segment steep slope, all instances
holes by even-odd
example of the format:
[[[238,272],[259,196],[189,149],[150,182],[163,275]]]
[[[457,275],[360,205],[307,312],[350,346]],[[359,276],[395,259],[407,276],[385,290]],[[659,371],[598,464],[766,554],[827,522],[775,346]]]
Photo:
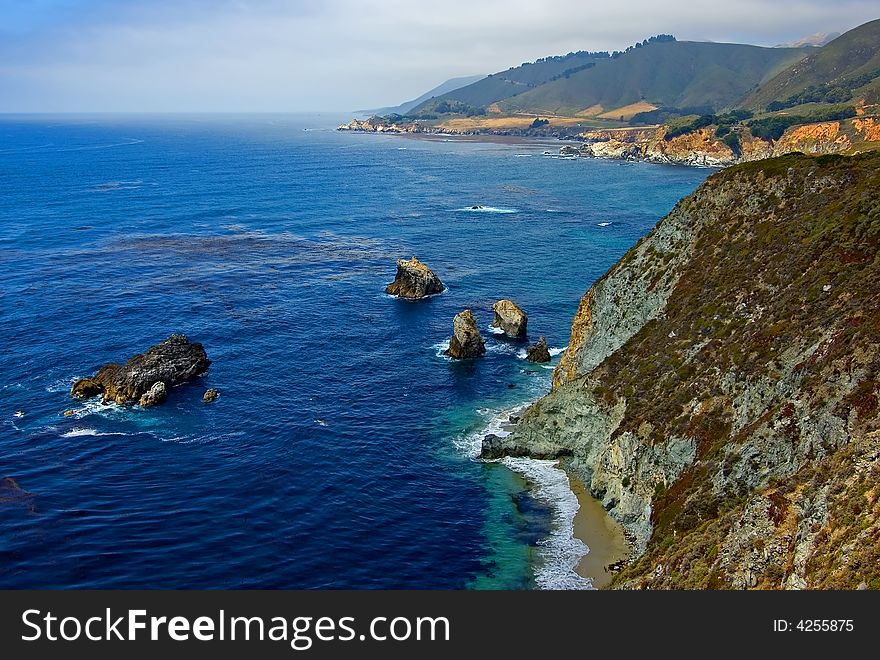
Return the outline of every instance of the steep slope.
[[[541,85],[557,77],[563,77],[586,67],[592,67],[596,62],[609,58],[607,53],[576,52],[564,56],[548,57],[533,63],[526,63],[486,77],[474,83],[427,100],[413,109],[414,113],[432,110],[432,106],[441,101],[458,101],[474,107],[487,107],[498,101]]]
[[[405,102],[396,106],[360,111],[364,114],[386,115],[393,114],[405,115],[418,105],[430,99],[472,84],[485,78],[485,75],[477,75],[450,79],[416,98],[410,101]]]
[[[570,344],[554,375],[554,390],[525,412],[515,432],[507,438],[488,437],[483,456],[522,455],[563,458],[627,530],[634,546],[633,560],[615,580],[616,586],[662,588],[880,588],[880,414],[878,410],[880,343],[880,153],[849,157],[792,155],[735,166],[714,175],[666,217],[585,294],[574,320]]]
[[[762,48],[757,46],[676,41],[650,44],[630,51],[616,58],[600,62],[596,66],[545,84],[533,90],[527,90],[499,104],[507,112],[529,112],[541,114],[575,114],[597,105],[607,111],[643,101],[662,107],[705,107],[715,110],[731,106],[754,86],[807,54],[803,49]]]
[[[847,32],[816,51],[810,51],[807,57],[787,68],[752,92],[739,104],[743,107],[756,110],[763,110],[774,101],[782,102],[803,92],[808,89],[838,83],[862,76],[880,75],[880,19],[862,25]]]

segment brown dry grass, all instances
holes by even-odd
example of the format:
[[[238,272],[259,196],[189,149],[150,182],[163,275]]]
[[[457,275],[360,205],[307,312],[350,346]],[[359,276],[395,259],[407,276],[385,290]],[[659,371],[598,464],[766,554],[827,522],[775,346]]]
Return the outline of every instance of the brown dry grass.
[[[629,120],[635,115],[642,112],[648,112],[656,109],[658,107],[643,101],[631,104],[607,111],[598,115],[599,118],[610,119],[618,119]]]

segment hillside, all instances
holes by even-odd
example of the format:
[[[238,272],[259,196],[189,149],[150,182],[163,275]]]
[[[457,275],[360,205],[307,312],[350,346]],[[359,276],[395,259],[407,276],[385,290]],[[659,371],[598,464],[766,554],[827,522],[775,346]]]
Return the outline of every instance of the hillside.
[[[649,44],[564,78],[549,82],[533,90],[527,90],[499,104],[503,111],[569,115],[578,114],[597,105],[607,111],[643,101],[656,106],[679,108],[697,107],[717,110],[734,105],[754,86],[807,54],[803,49],[767,48],[746,45],[675,41]]]
[[[667,216],[587,292],[574,319],[569,347],[554,374],[554,390],[525,412],[512,436],[484,440],[483,456],[523,455],[564,458],[566,467],[579,475],[630,535],[634,555],[612,586],[631,588],[880,588],[880,390],[880,153],[852,157],[791,155],[732,167],[714,175]]]
[[[487,108],[496,102],[539,86],[559,76],[565,76],[584,67],[592,67],[596,62],[608,58],[608,53],[577,52],[562,56],[550,57],[531,63],[526,63],[486,77],[474,83],[429,99],[413,109],[413,113],[433,111],[435,104],[444,101],[457,101],[477,108]]]
[[[400,104],[396,106],[360,111],[363,114],[387,115],[394,114],[404,115],[410,112],[413,108],[430,99],[461,88],[467,86],[485,78],[485,74],[473,76],[461,77],[450,79],[425,93],[415,99]]]
[[[880,19],[865,24],[847,32],[821,48],[810,52],[805,58],[789,67],[763,84],[739,103],[743,107],[759,111],[765,110],[774,101],[784,103],[809,89],[822,87],[852,89],[851,80],[861,77],[874,78],[880,77]],[[847,99],[837,98],[835,102]]]

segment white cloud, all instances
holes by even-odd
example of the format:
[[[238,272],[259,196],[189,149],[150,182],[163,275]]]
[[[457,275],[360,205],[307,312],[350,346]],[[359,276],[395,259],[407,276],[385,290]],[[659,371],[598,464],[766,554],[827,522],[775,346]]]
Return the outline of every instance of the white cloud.
[[[0,49],[0,110],[142,110],[277,110],[344,109],[382,105],[413,97],[449,77],[496,71],[538,57],[581,49],[614,50],[661,31],[674,34],[680,39],[735,41],[771,45],[821,31],[842,31],[876,17],[876,3],[844,0],[833,4],[811,0],[784,3],[754,0],[739,2],[723,11],[694,9],[693,3],[630,0],[627,4],[565,0],[451,0],[441,3],[395,0],[331,0],[320,2],[164,0],[121,8],[119,4],[99,3],[64,13],[64,21],[9,38]]]

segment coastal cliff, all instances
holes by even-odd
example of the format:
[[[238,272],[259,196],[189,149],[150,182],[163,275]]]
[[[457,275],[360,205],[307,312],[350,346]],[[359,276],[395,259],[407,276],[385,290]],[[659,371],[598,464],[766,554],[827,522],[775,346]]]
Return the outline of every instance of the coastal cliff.
[[[767,140],[754,137],[747,128],[740,128],[733,146],[717,135],[717,126],[707,126],[669,138],[666,126],[595,130],[582,133],[578,137],[584,141],[579,155],[612,159],[641,160],[658,163],[719,167],[780,156],[792,152],[801,152],[811,154],[848,154],[875,149],[880,138],[880,119],[876,116],[864,116],[850,119],[799,124],[789,128],[776,140]]]
[[[555,372],[552,392],[528,408],[512,435],[485,443],[484,457],[510,456],[560,457],[624,527],[633,545],[632,558],[611,586],[631,588],[880,588],[880,416],[877,411],[880,355],[880,153],[850,157],[790,155],[731,167],[712,176],[695,193],[685,198],[584,295],[574,320],[570,344]]]

